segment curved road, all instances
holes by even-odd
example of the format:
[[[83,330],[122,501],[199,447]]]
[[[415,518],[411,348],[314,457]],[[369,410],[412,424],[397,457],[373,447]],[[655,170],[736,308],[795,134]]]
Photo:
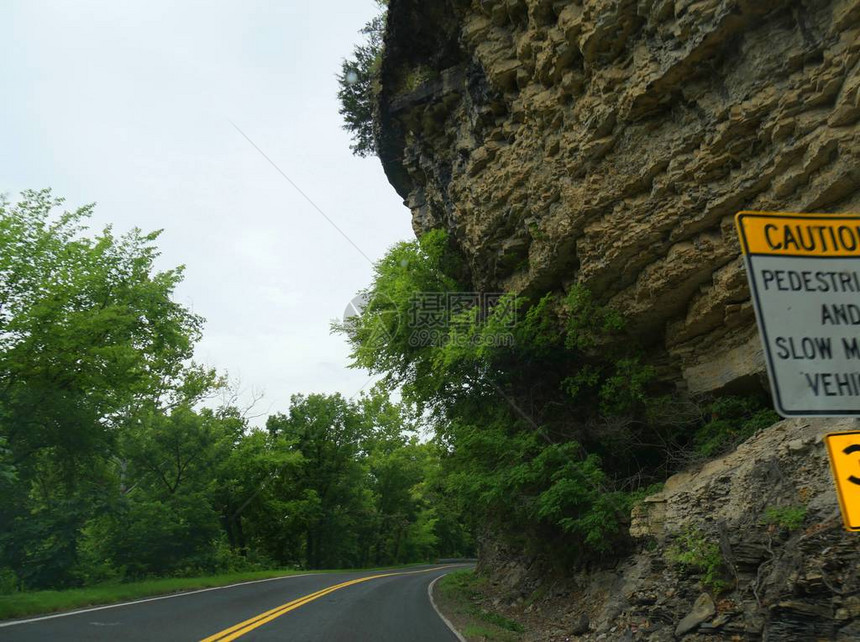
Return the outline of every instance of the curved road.
[[[456,642],[457,638],[437,614],[428,598],[428,587],[433,580],[463,565],[443,565],[374,572],[329,573],[294,576],[180,594],[44,617],[0,623],[0,639],[10,642],[56,640],[93,641],[186,641],[227,642],[236,639],[243,641],[338,642]]]

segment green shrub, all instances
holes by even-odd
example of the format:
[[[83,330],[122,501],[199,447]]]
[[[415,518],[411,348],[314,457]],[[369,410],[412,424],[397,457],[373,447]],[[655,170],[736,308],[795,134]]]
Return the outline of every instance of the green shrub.
[[[0,568],[0,595],[7,595],[16,592],[18,588],[18,579],[16,574],[10,568]]]
[[[710,539],[704,532],[694,527],[689,527],[679,533],[668,550],[667,554],[670,560],[688,570],[702,574],[702,584],[717,594],[729,586],[723,578],[725,571],[724,561],[718,544]]]
[[[479,595],[478,587],[480,586],[482,578],[469,568],[464,570],[454,571],[444,576],[439,584],[440,590],[445,596],[454,599],[463,596],[470,599],[475,598]]]
[[[773,525],[789,531],[794,531],[801,527],[806,517],[807,511],[806,507],[802,506],[787,506],[785,507],[768,507],[765,512],[762,522],[766,525]]]

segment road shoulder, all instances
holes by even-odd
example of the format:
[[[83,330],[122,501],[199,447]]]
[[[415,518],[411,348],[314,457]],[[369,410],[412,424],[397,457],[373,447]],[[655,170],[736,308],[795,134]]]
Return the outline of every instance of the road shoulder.
[[[430,585],[431,603],[445,622],[463,642],[518,642],[522,639],[523,627],[518,623],[482,608],[480,601],[481,594],[479,588],[482,580],[471,568],[446,574]]]

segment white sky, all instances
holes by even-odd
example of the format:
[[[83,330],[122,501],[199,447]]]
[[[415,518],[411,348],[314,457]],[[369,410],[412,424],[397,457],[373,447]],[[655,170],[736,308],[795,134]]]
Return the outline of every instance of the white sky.
[[[374,261],[394,242],[412,237],[409,213],[385,178],[378,160],[353,157],[339,116],[335,75],[359,38],[358,30],[377,12],[374,0],[201,2],[0,0],[0,189],[14,201],[21,189],[50,187],[72,207],[96,201],[95,230],[111,222],[118,233],[137,225],[145,231],[163,228],[161,268],[186,264],[186,279],[175,297],[208,320],[195,359],[241,379],[242,387],[266,392],[258,411],[286,411],[291,393],[339,391],[349,397],[369,381],[366,373],[347,369],[348,349],[342,337],[328,333],[330,320],[340,317],[356,291],[370,283],[371,265],[231,126],[233,121]]]

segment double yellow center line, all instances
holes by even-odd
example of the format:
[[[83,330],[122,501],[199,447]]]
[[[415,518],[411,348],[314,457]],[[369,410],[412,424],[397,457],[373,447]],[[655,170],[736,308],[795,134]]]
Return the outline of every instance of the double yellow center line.
[[[340,589],[374,579],[399,575],[423,573],[442,569],[452,565],[446,565],[427,569],[371,575],[343,582],[320,590],[269,610],[217,633],[202,640],[201,642],[228,642],[234,640],[267,623],[289,612],[317,599]]]

